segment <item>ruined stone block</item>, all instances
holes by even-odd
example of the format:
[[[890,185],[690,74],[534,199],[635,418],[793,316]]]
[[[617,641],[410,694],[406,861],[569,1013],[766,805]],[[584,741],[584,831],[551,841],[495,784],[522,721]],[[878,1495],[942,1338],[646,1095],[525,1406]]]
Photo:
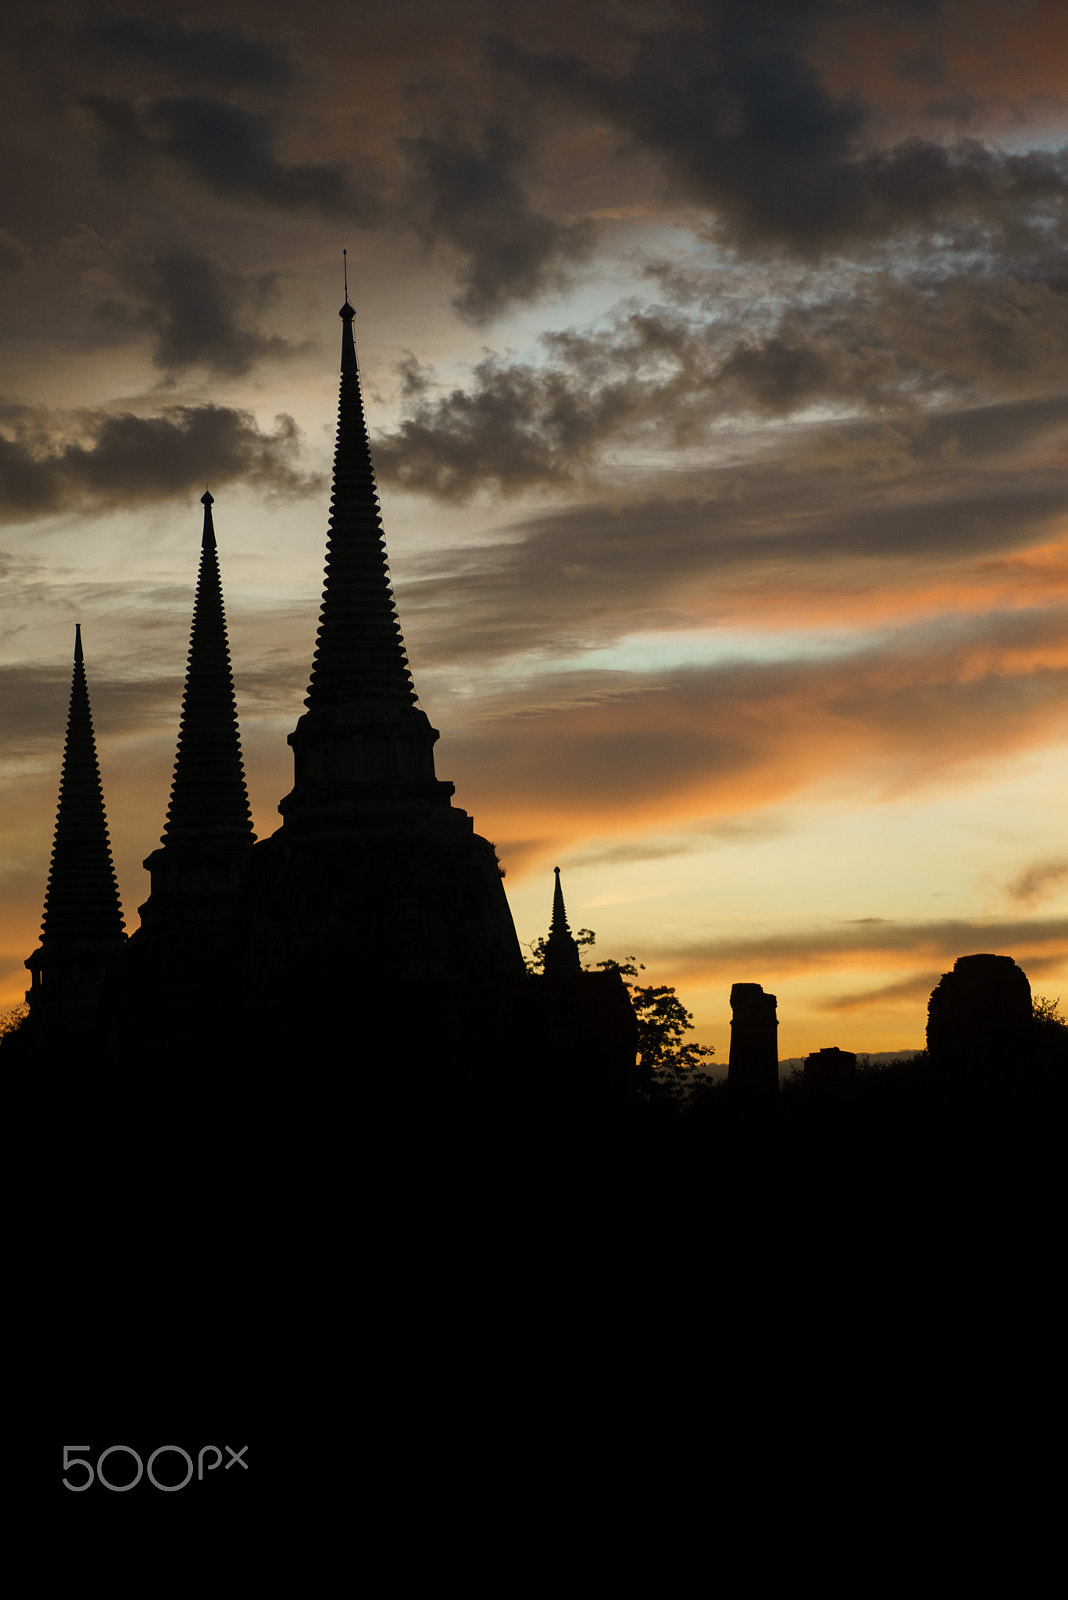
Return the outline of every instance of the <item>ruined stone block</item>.
[[[988,1070],[1000,1063],[1009,1066],[1027,1046],[1032,1030],[1032,996],[1027,976],[1010,956],[982,953],[957,958],[952,972],[943,975],[930,997],[928,1010],[927,1045],[932,1064],[946,1069],[967,1071]]]
[[[803,1078],[806,1088],[817,1093],[842,1095],[849,1092],[855,1086],[857,1059],[855,1054],[836,1047],[825,1047],[806,1056],[803,1072]]]

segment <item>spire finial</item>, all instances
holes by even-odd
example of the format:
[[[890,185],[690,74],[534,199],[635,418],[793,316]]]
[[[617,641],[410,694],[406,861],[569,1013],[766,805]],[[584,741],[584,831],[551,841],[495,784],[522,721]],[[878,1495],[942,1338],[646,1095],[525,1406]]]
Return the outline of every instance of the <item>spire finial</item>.
[[[344,264],[345,300],[339,314],[343,322],[341,358],[341,371],[343,375],[347,374],[358,375],[358,368],[355,351],[353,325],[355,311],[349,301],[347,283],[347,251],[343,251]]]
[[[202,550],[212,550],[217,549],[211,508],[214,503],[214,498],[207,489],[201,499],[201,503],[204,507],[204,516],[202,540]]]
[[[84,660],[81,636],[81,623],[75,625],[76,633],[74,655],[74,659],[75,663],[80,663]]]
[[[345,302],[348,303],[347,272],[347,249],[343,247],[343,265],[344,287]]]

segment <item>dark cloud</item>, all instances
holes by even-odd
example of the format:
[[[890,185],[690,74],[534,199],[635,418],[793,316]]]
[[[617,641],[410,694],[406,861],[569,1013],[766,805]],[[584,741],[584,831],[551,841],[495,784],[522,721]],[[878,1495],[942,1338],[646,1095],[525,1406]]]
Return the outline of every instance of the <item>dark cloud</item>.
[[[979,119],[985,107],[982,98],[959,88],[936,99],[926,102],[923,108],[925,115],[933,119],[954,123],[960,129],[967,128]]]
[[[410,214],[427,239],[445,242],[465,259],[459,275],[461,291],[455,302],[462,315],[477,323],[487,321],[515,302],[530,301],[562,283],[565,268],[583,253],[592,239],[592,229],[586,224],[560,224],[532,209],[520,174],[527,148],[515,134],[501,124],[490,124],[474,135],[402,137],[397,143],[411,170]]]
[[[113,56],[130,60],[138,65],[156,67],[179,79],[235,87],[280,87],[289,83],[294,75],[289,60],[279,49],[256,38],[248,28],[238,22],[223,26],[201,26],[175,19],[163,20],[147,16],[127,15],[106,8],[89,17],[83,35],[90,45],[101,45]]]
[[[114,178],[152,171],[164,159],[223,197],[352,218],[361,226],[402,219],[456,262],[459,312],[476,324],[558,289],[591,244],[594,228],[582,214],[609,215],[589,180],[575,179],[559,145],[562,95],[568,129],[590,117],[668,167],[687,198],[713,214],[721,237],[755,252],[783,246],[804,258],[917,230],[933,238],[957,229],[974,254],[977,228],[1019,257],[1027,240],[1031,255],[1063,256],[1068,163],[1047,151],[1008,155],[973,141],[947,146],[917,139],[878,149],[866,105],[826,89],[817,69],[828,19],[855,22],[854,7],[766,0],[757,8],[740,0],[703,1],[642,16],[640,8],[609,6],[604,25],[589,27],[550,7],[547,28],[501,12],[498,21],[514,33],[480,56],[483,7],[463,8],[472,36],[462,41],[445,28],[435,60],[424,59],[418,38],[401,47],[389,35],[405,25],[385,7],[370,51],[382,54],[373,82],[362,58],[340,158],[290,163],[284,142],[292,131],[323,122],[320,108],[307,105],[309,82],[293,79],[285,51],[234,24],[97,13],[89,27],[94,52],[106,54],[106,74],[82,69],[83,103],[96,126],[103,167]],[[571,40],[570,52],[541,53],[521,40],[550,36]],[[282,89],[269,113],[243,103],[264,87]],[[978,123],[981,108],[957,94],[955,121]],[[618,161],[608,187],[632,188]],[[179,77],[173,86],[145,77],[148,69]],[[915,8],[867,6],[868,17]],[[140,70],[139,99],[130,87],[131,65]],[[324,83],[333,69],[319,56]]]
[[[204,484],[243,480],[271,495],[304,495],[321,487],[318,479],[301,476],[297,467],[300,433],[290,416],[277,416],[273,433],[262,432],[251,414],[224,406],[174,406],[153,417],[86,411],[66,417],[14,407],[0,421],[0,510],[5,521],[22,521],[63,511],[129,508],[201,489]]]
[[[375,465],[383,480],[445,500],[462,500],[485,490],[512,495],[534,486],[568,485],[615,429],[636,419],[636,397],[630,384],[607,387],[599,395],[586,392],[565,373],[538,369],[489,356],[475,368],[472,387],[418,402],[414,414],[393,431],[375,440]]]
[[[572,330],[542,335],[547,361],[540,366],[489,355],[474,368],[471,385],[432,398],[416,392],[413,413],[376,442],[376,461],[384,479],[445,500],[460,500],[477,492],[518,493],[534,487],[560,487],[595,469],[602,450],[645,433],[662,448],[692,446],[725,416],[788,417],[820,405],[848,413],[914,411],[955,400],[1062,391],[1068,366],[1068,296],[1043,283],[956,278],[927,287],[882,281],[869,290],[782,312],[767,332],[745,332],[725,318],[699,319],[666,307],[631,307],[605,328],[584,334]]]
[[[434,368],[429,364],[420,363],[417,357],[410,351],[405,351],[395,365],[395,370],[400,381],[400,392],[403,399],[411,399],[425,394],[435,386]]]
[[[157,99],[142,109],[130,101],[94,92],[83,96],[80,103],[90,115],[100,134],[102,166],[114,177],[129,177],[142,163],[168,157],[221,196],[243,200],[249,199],[285,209],[316,209],[328,215],[343,215],[362,225],[374,224],[381,216],[380,200],[355,180],[344,162],[285,164],[274,151],[275,128],[270,118],[218,99],[199,96]]]
[[[273,295],[277,283],[273,274],[245,275],[225,267],[206,254],[186,249],[173,249],[144,258],[128,259],[120,272],[126,298],[107,297],[98,308],[101,318],[115,327],[150,330],[155,340],[154,365],[169,372],[195,366],[226,375],[244,375],[258,359],[291,355],[294,349],[283,337],[262,335],[248,325],[247,316]]]
[[[1059,855],[1035,861],[1012,881],[1008,889],[1010,897],[1025,902],[1033,902],[1057,893],[1068,878],[1068,856]]]
[[[783,417],[818,402],[866,409],[892,408],[949,395],[975,397],[1063,388],[1068,355],[1068,297],[1044,283],[956,278],[931,286],[884,284],[875,292],[784,315],[774,334],[737,341],[715,376],[716,385],[740,408]]]
[[[929,88],[940,87],[946,84],[949,78],[948,63],[945,52],[928,45],[922,48],[907,52],[901,52],[894,56],[892,65],[900,76]]]
[[[887,151],[872,148],[867,109],[855,96],[836,96],[825,88],[810,60],[814,27],[838,7],[773,0],[756,7],[744,0],[705,1],[665,20],[656,31],[634,32],[629,63],[613,75],[577,53],[537,53],[501,36],[491,43],[492,60],[532,87],[555,93],[607,120],[658,156],[689,195],[714,209],[726,237],[749,248],[772,244],[807,254],[834,250],[852,241],[883,239],[902,229],[940,230],[966,216],[1004,229],[1021,211],[1043,202],[1062,207],[1068,191],[1068,163],[1054,154],[1007,155],[967,141],[950,149],[915,138]]]
[[[78,106],[87,116],[91,132],[96,136],[101,170],[106,176],[119,181],[128,181],[160,156],[162,150],[144,129],[142,116],[132,101],[93,90],[79,98]]]

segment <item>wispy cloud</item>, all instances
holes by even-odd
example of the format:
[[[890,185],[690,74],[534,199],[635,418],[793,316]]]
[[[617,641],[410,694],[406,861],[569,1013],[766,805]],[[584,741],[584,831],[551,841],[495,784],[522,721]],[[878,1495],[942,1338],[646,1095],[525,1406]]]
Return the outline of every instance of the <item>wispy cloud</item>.
[[[1027,959],[1053,956],[1062,961],[1068,954],[1068,918],[1022,921],[949,919],[935,922],[893,921],[860,930],[856,924],[791,930],[754,938],[722,937],[662,947],[657,954],[692,977],[734,973],[738,981],[743,970],[787,975],[827,965],[871,965],[874,958],[890,957],[914,967],[934,956],[950,963],[963,954],[987,952],[1012,954],[1026,968]],[[919,996],[933,968],[929,965],[898,983],[870,991],[869,997]],[[828,1009],[844,1009],[853,1002],[849,998],[827,1001]]]
[[[1060,855],[1043,858],[1034,862],[1009,883],[1008,890],[1011,897],[1025,903],[1033,903],[1056,893],[1068,879],[1068,856]]]

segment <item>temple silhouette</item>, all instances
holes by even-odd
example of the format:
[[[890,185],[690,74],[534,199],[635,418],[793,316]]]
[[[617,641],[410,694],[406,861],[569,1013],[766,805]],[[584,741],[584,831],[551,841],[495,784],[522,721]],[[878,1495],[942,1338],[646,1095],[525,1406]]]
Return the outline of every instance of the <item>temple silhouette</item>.
[[[484,1095],[566,1083],[577,1095],[627,1097],[633,1077],[637,1036],[633,1009],[619,973],[583,971],[565,913],[558,868],[543,974],[527,973],[493,847],[453,801],[454,785],[437,777],[433,750],[439,735],[419,707],[394,603],[353,334],[354,310],[346,297],[342,318],[340,390],[324,588],[306,709],[288,739],[294,758],[294,785],[279,805],[283,823],[270,838],[255,840],[245,780],[210,492],[205,494],[201,553],[170,802],[160,845],[144,861],[151,885],[137,928],[126,937],[111,857],[79,627],[56,826],[39,948],[29,958],[28,1020],[19,1031],[19,1049],[58,1062],[71,1052],[134,1073],[174,1067],[218,1075],[294,1066],[312,1047],[370,1084],[382,1070]]]
[[[159,846],[144,860],[151,886],[136,929],[126,934],[111,856],[80,627],[75,630],[74,664],[57,817],[39,947],[29,957],[28,1017],[4,1039],[4,1055],[85,1077],[89,1067],[130,1088],[180,1085],[193,1093],[283,1084],[307,1066],[343,1077],[359,1094],[426,1107],[481,1104],[526,1115],[567,1102],[572,1109],[628,1103],[635,1091],[639,1023],[620,971],[584,969],[568,922],[558,867],[540,973],[526,970],[493,847],[453,801],[454,786],[436,775],[434,749],[439,736],[419,706],[394,603],[353,334],[355,313],[346,295],[342,318],[340,391],[323,597],[304,713],[291,734],[294,786],[280,802],[281,827],[257,842],[245,783],[211,494],[204,493],[201,551],[170,801]],[[930,997],[929,1063],[949,1083],[977,1082],[1004,1061],[1041,1056],[1026,976],[1008,956],[963,956]],[[728,1100],[772,1106],[779,1098],[777,999],[754,982],[733,985]],[[854,1095],[857,1057],[830,1045],[809,1055],[803,1076],[815,1100]]]

